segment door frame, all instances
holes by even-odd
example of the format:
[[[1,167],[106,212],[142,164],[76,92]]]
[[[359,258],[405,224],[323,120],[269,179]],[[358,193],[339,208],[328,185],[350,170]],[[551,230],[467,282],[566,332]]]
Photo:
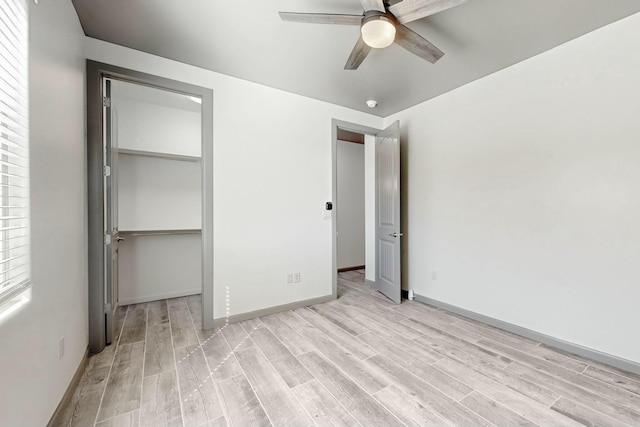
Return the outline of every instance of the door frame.
[[[331,127],[332,131],[332,144],[331,148],[332,164],[332,180],[331,199],[335,205],[337,201],[337,138],[338,128],[355,132],[367,135],[375,135],[383,130],[350,122],[332,119]],[[337,270],[338,266],[337,257],[337,217],[335,208],[331,215],[332,229],[332,295],[334,299],[337,298],[337,279],[338,275]]]
[[[103,225],[104,216],[103,167],[103,92],[102,79],[106,77],[116,80],[153,87],[186,95],[194,95],[202,98],[201,110],[202,144],[201,174],[202,184],[202,318],[203,329],[214,328],[213,311],[213,236],[213,90],[211,89],[132,70],[90,60],[86,60],[87,135],[88,247],[89,347],[90,353],[98,353],[105,348],[104,285],[104,261],[105,251]]]

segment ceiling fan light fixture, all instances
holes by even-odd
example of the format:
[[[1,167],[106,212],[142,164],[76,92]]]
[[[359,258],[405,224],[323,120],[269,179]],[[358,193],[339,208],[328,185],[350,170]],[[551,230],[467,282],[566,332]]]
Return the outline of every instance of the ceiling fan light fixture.
[[[362,21],[361,30],[363,41],[369,46],[373,48],[385,48],[392,44],[394,41],[396,33],[396,28],[394,23],[391,19],[384,15],[381,14],[367,17]]]

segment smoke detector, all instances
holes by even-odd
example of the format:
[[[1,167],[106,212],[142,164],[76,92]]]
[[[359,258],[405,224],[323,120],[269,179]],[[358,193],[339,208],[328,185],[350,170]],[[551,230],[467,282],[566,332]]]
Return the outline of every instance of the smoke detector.
[[[375,108],[377,106],[378,102],[375,100],[368,100],[367,102],[366,100],[366,105],[370,108]]]

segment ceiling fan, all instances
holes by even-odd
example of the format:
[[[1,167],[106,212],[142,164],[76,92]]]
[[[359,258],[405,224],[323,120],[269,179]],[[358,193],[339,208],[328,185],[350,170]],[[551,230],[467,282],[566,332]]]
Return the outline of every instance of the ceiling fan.
[[[440,49],[402,24],[414,21],[462,4],[468,0],[403,0],[391,5],[387,2],[382,0],[360,0],[364,10],[363,15],[279,12],[281,19],[287,21],[322,24],[353,25],[361,25],[361,34],[345,65],[345,70],[355,70],[360,66],[372,48],[386,48],[394,42],[410,52],[432,63],[438,61],[444,54]]]

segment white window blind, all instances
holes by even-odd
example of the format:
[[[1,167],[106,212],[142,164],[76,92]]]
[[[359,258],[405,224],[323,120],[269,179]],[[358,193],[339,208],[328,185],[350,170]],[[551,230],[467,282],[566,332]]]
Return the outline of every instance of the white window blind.
[[[27,0],[0,0],[0,306],[30,287],[29,193],[29,147],[28,104],[28,9]]]

